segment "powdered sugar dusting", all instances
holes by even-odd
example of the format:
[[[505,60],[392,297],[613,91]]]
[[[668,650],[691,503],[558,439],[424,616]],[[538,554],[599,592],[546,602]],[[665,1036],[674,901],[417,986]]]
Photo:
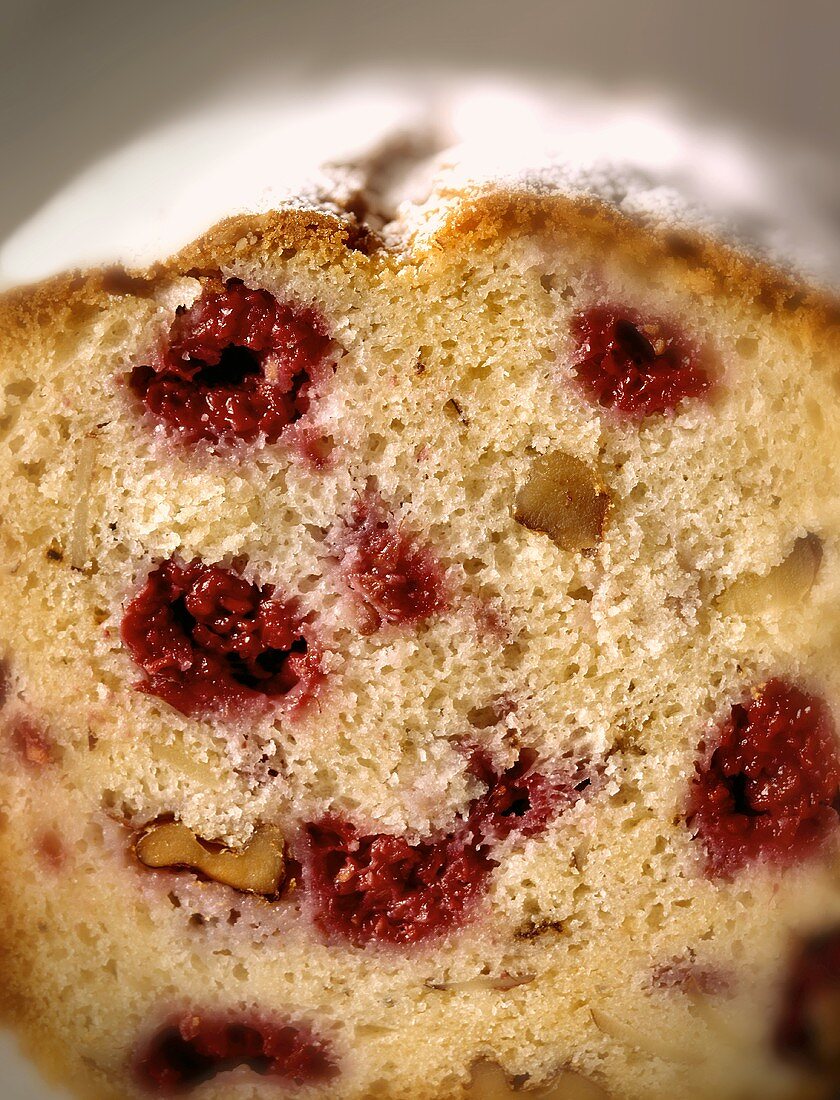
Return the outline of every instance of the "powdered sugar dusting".
[[[840,270],[840,250],[836,243],[835,166],[789,150],[781,150],[687,117],[657,99],[611,99],[566,85],[454,80],[434,83],[356,78],[317,95],[278,96],[275,102],[208,107],[204,113],[152,133],[89,169],[0,248],[0,282],[11,283],[40,277],[66,267],[117,261],[140,267],[165,257],[226,216],[296,206],[363,221],[395,249],[423,243],[462,195],[499,186],[594,197],[647,224],[698,229],[735,242],[754,253],[830,283]],[[165,168],[166,189],[156,184]]]

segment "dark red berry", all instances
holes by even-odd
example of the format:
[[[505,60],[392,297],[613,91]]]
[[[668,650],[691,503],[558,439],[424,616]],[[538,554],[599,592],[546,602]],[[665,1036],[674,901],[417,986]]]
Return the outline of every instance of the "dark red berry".
[[[817,849],[837,825],[840,802],[840,749],[832,717],[825,701],[781,680],[772,679],[748,701],[732,706],[729,716],[718,729],[712,746],[700,745],[703,757],[697,766],[690,797],[688,824],[705,847],[708,873],[714,877],[728,877],[751,862],[762,858],[779,865],[790,865]]]
[[[392,624],[416,624],[447,609],[449,604],[444,568],[433,550],[396,522],[378,502],[368,501],[356,510],[344,550],[343,568],[349,587],[362,598],[377,619]]]
[[[467,918],[470,907],[483,890],[492,865],[488,851],[458,835],[409,843],[405,838],[386,834],[359,835],[352,823],[329,817],[308,827],[305,860],[305,882],[315,901],[317,922],[324,932],[337,935],[360,945],[373,941],[401,944],[415,943],[460,924]]]
[[[138,689],[161,698],[186,715],[198,715],[221,710],[236,710],[283,698],[289,706],[302,704],[312,696],[320,680],[320,655],[293,604],[277,599],[272,585],[256,586],[232,571],[196,560],[182,566],[171,558],[157,567],[126,610],[121,629],[123,642],[146,675]]]
[[[840,927],[805,942],[796,953],[791,961],[775,1035],[776,1048],[782,1056],[803,1063],[811,1068],[830,1073],[834,1082],[840,1085]]]
[[[634,312],[611,307],[596,307],[577,315],[572,322],[572,335],[577,347],[573,367],[587,393],[603,407],[614,409],[629,416],[643,417],[672,410],[684,400],[703,396],[712,385],[712,378],[701,352],[672,326],[658,319],[643,319]]]
[[[337,1069],[324,1042],[316,1039],[306,1027],[271,1021],[255,1016],[224,1015],[188,1012],[162,1025],[144,1045],[134,1062],[134,1076],[140,1086],[147,1091],[159,1095],[175,1095],[189,1092],[220,1074],[245,1067],[260,1075],[277,1078],[286,1085],[299,1086],[327,1081],[337,1076]]]
[[[549,820],[575,802],[589,783],[564,776],[549,777],[536,771],[532,756],[524,754],[516,764],[501,775],[494,773],[484,758],[473,758],[472,771],[488,785],[487,791],[471,803],[465,817],[452,833],[441,834],[410,843],[403,837],[386,834],[361,835],[352,823],[331,817],[307,826],[303,881],[314,902],[317,923],[325,933],[362,945],[372,941],[400,944],[417,943],[463,925],[485,889],[490,873],[497,864],[492,846],[515,831],[529,837],[544,829]]]
[[[288,425],[298,420],[309,408],[311,389],[328,374],[326,358],[330,343],[321,320],[311,311],[282,303],[265,290],[252,290],[236,279],[209,285],[194,306],[177,314],[169,332],[168,345],[155,362],[134,369],[128,380],[133,391],[167,432],[189,444],[201,440],[212,442],[252,442],[262,435],[268,443],[276,442]]]

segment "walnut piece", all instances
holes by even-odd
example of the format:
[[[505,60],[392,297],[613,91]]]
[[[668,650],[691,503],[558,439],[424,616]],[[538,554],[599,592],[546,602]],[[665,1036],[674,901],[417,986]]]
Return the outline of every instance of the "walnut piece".
[[[242,849],[230,849],[217,845],[210,845],[196,837],[190,829],[179,823],[168,823],[154,827],[139,840],[135,849],[138,860],[149,868],[185,868],[197,871],[211,879],[240,891],[270,896],[276,895],[285,874],[284,843],[282,835],[276,827],[269,825],[260,826]]]
[[[593,1081],[571,1071],[562,1071],[550,1083],[534,1087],[514,1085],[506,1073],[496,1063],[481,1059],[473,1065],[471,1077],[466,1094],[469,1100],[608,1100],[608,1093]]]
[[[575,457],[561,452],[553,452],[541,456],[533,462],[526,481],[517,494],[514,516],[517,522],[532,530],[544,533],[562,549],[569,551],[581,551],[595,548],[602,538],[610,501],[609,494],[599,481],[594,470]]]
[[[735,580],[715,601],[718,609],[727,615],[736,615],[747,617],[767,611],[783,611],[791,609],[807,596],[816,580],[823,554],[821,541],[817,536],[810,534],[796,540],[791,551],[784,560],[764,575],[749,573]]]

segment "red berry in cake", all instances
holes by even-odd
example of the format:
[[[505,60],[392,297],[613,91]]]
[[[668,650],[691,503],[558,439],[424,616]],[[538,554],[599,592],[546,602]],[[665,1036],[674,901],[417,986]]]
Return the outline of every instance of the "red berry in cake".
[[[273,444],[288,425],[298,420],[308,410],[312,387],[328,375],[327,356],[330,344],[323,322],[312,311],[280,302],[266,290],[252,290],[236,279],[209,285],[194,305],[178,313],[170,329],[167,346],[154,363],[133,369],[129,378],[131,388],[150,413],[173,436],[185,442],[254,442],[259,436]]]
[[[772,679],[748,701],[734,705],[709,747],[702,745],[703,759],[698,763],[690,798],[688,825],[705,846],[707,871],[712,877],[728,877],[757,859],[788,866],[817,849],[838,824],[840,804],[840,749],[832,717],[826,702],[785,681]]]
[[[575,803],[590,784],[590,779],[566,774],[550,776],[539,771],[536,766],[536,753],[532,750],[524,749],[515,764],[500,775],[495,773],[486,757],[479,752],[473,754],[469,770],[487,784],[487,792],[472,803],[469,824],[474,834],[486,842],[503,839],[514,831],[527,838],[542,831],[553,817]]]
[[[595,307],[577,315],[572,322],[572,335],[576,345],[574,368],[586,392],[600,405],[636,418],[673,410],[685,399],[701,397],[710,389],[712,378],[699,350],[671,325],[657,319],[643,319],[633,311],[609,307]]]
[[[324,1042],[315,1038],[307,1028],[250,1016],[235,1016],[189,1012],[162,1025],[146,1043],[134,1061],[134,1076],[141,1088],[156,1095],[174,1095],[186,1093],[221,1074],[245,1067],[262,1076],[276,1078],[285,1085],[300,1086],[328,1081],[336,1076],[337,1069]]]
[[[410,843],[403,837],[386,834],[361,835],[353,824],[331,816],[307,827],[304,859],[304,883],[314,901],[317,923],[325,933],[362,945],[372,941],[411,945],[463,925],[486,887],[490,873],[499,861],[493,857],[493,845],[516,831],[525,836],[535,836],[555,816],[579,799],[589,780],[573,785],[566,780],[553,780],[535,770],[533,755],[525,752],[517,763],[501,775],[494,773],[483,757],[474,756],[471,770],[488,785],[487,792],[472,802],[462,823],[455,831]]]
[[[186,715],[198,715],[285,700],[288,705],[301,705],[314,694],[320,679],[320,654],[310,637],[310,627],[304,627],[293,603],[279,600],[272,585],[256,586],[229,569],[195,560],[184,566],[169,558],[151,572],[144,587],[129,604],[122,622],[122,639],[134,659],[146,673],[138,689],[161,698]]]
[[[775,1047],[782,1056],[803,1062],[814,1068],[831,1069],[840,1078],[840,927],[804,942],[791,960],[775,1035]]]
[[[447,610],[449,603],[444,567],[433,551],[395,521],[377,501],[367,501],[355,513],[344,551],[343,568],[348,585],[366,604],[375,619],[397,625],[416,624]]]
[[[362,945],[371,941],[405,944],[415,943],[464,923],[471,905],[480,896],[492,865],[486,850],[455,835],[410,844],[404,837],[385,834],[361,835],[351,823],[335,818],[327,818],[308,827],[304,880],[316,904],[316,921],[323,931]]]
[[[55,758],[55,747],[50,737],[39,725],[30,718],[21,716],[14,723],[11,728],[11,736],[12,744],[24,765],[33,770],[38,770],[52,763]]]

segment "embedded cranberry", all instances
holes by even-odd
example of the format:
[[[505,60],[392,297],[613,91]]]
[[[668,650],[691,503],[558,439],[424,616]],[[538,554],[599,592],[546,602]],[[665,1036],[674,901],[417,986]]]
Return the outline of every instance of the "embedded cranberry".
[[[173,1095],[188,1092],[218,1075],[245,1066],[257,1074],[278,1078],[287,1084],[296,1086],[327,1081],[336,1076],[337,1070],[323,1041],[316,1040],[305,1027],[270,1021],[256,1017],[248,1017],[208,1015],[188,1012],[160,1027],[145,1045],[134,1063],[135,1078],[145,1090],[161,1095]]]
[[[173,435],[190,444],[202,439],[212,443],[240,441],[251,442],[262,435],[269,444],[278,440],[286,427],[300,418],[309,408],[311,388],[325,377],[327,370],[325,359],[330,343],[320,319],[311,311],[281,303],[265,290],[252,290],[236,279],[209,286],[193,306],[177,314],[169,331],[168,345],[155,363],[133,369],[128,384],[152,415]]]
[[[19,717],[10,730],[12,743],[22,762],[30,769],[37,770],[53,763],[55,758],[55,748],[51,739],[43,729],[28,717]]]
[[[500,775],[495,774],[489,761],[480,751],[473,754],[469,769],[488,786],[487,792],[472,803],[468,820],[473,832],[485,842],[504,839],[513,831],[527,837],[535,835],[543,830],[552,818],[575,803],[590,784],[590,779],[566,774],[549,776],[536,770],[536,754],[531,750],[522,750],[516,764]]]
[[[682,335],[671,326],[659,320],[643,319],[633,312],[610,307],[596,307],[576,316],[572,324],[572,333],[577,345],[574,368],[585,389],[601,405],[631,416],[643,417],[673,409],[685,399],[703,396],[711,386],[712,378],[700,352]]]
[[[760,857],[780,865],[789,865],[815,850],[837,825],[840,802],[840,751],[832,717],[825,701],[781,680],[772,679],[749,701],[732,706],[729,718],[719,727],[713,751],[696,766],[687,821],[705,846],[708,873],[715,877],[727,877]]]
[[[149,575],[145,586],[129,604],[122,623],[122,640],[146,675],[137,688],[162,699],[188,716],[223,710],[235,710],[282,698],[290,705],[300,705],[313,695],[319,680],[320,655],[305,632],[293,603],[285,603],[275,597],[273,585],[258,587],[228,569],[195,560],[183,566],[169,558]]]
[[[373,941],[401,944],[417,942],[464,921],[468,909],[482,891],[492,865],[487,851],[456,836],[410,844],[402,837],[383,834],[360,836],[352,823],[328,817],[307,827],[306,880],[317,905],[317,922],[326,933],[334,933],[360,945]]]
[[[376,503],[368,502],[358,509],[354,517],[344,556],[344,571],[349,587],[365,601],[378,620],[393,624],[415,624],[446,610],[449,604],[443,567],[433,551],[400,526]]]
[[[469,918],[471,908],[484,892],[490,874],[498,862],[493,856],[493,845],[515,830],[528,837],[544,829],[549,820],[576,801],[589,782],[572,783],[567,776],[551,779],[535,770],[533,756],[525,754],[511,769],[498,776],[483,757],[476,757],[471,766],[475,774],[488,784],[487,792],[472,802],[465,817],[453,832],[425,838],[411,844],[403,837],[384,834],[361,835],[353,824],[330,816],[307,827],[304,859],[304,882],[314,900],[317,922],[323,931],[361,945],[373,941],[401,944],[417,943],[461,925]]]
[[[832,1071],[836,1081],[840,1082],[840,941],[840,927],[812,939],[802,945],[792,960],[787,980],[781,1013],[776,1027],[775,1038],[776,1049],[782,1056],[805,1063],[813,1068]]]

